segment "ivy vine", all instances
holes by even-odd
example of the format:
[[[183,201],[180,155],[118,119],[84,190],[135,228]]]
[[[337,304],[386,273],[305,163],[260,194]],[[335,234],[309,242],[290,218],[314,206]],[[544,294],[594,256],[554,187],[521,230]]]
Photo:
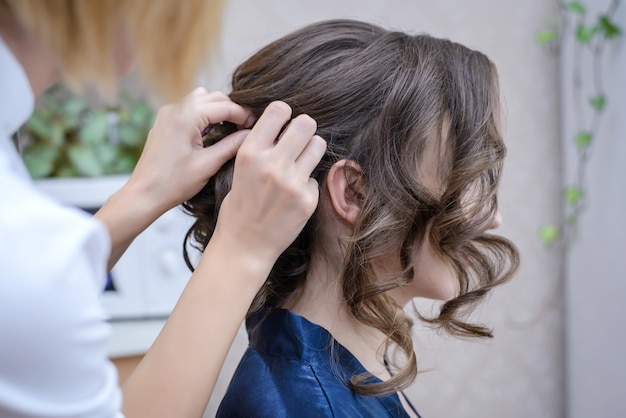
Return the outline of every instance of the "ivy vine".
[[[551,223],[541,226],[539,233],[541,241],[546,244],[554,244],[559,242],[567,248],[575,238],[578,223],[587,203],[586,177],[593,144],[596,139],[603,116],[610,101],[604,85],[603,62],[607,43],[613,41],[622,35],[622,30],[614,20],[614,15],[622,0],[612,0],[607,10],[595,17],[591,17],[584,2],[574,1],[561,3],[560,16],[553,26],[540,31],[536,35],[536,43],[557,49],[567,36],[572,36],[574,41],[571,68],[573,72],[573,118],[577,125],[572,142],[576,149],[577,158],[574,173],[574,177],[564,189],[565,214],[561,223]],[[583,67],[587,59],[591,68],[590,77],[583,77]],[[591,96],[584,93],[591,91]]]

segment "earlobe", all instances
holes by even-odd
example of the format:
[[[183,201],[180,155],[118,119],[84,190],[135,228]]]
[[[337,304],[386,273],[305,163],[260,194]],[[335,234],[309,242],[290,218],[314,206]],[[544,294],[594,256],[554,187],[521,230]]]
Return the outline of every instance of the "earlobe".
[[[326,180],[326,185],[332,206],[337,216],[350,224],[354,224],[361,210],[361,205],[366,192],[366,187],[361,168],[356,162],[349,160],[340,160],[333,165],[329,171]]]

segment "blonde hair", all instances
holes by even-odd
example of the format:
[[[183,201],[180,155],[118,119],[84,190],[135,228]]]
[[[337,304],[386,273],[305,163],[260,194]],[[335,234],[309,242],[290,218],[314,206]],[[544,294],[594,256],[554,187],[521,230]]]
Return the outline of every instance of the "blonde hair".
[[[87,84],[93,84],[101,93],[110,94],[114,91],[116,83],[115,50],[120,34],[124,35],[135,53],[139,75],[162,99],[177,100],[190,90],[201,66],[207,60],[209,47],[219,30],[222,0],[188,0],[182,3],[170,0],[0,0],[0,6],[7,10],[39,42],[57,58],[65,79],[71,86],[79,88]]]

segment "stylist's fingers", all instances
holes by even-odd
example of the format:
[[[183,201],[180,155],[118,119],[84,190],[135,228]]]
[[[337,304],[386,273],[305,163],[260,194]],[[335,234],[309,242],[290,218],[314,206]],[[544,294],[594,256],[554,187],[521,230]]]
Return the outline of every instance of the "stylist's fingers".
[[[188,95],[189,98],[193,98],[205,95],[207,95],[210,93],[203,87],[197,87],[190,93]]]
[[[203,87],[196,87],[192,92],[188,94],[187,99],[192,100],[230,100],[227,95],[220,91],[215,91],[209,92]]]
[[[217,101],[232,101],[224,92],[218,91],[208,92],[204,87],[199,87],[188,96],[193,100],[198,102]]]
[[[316,209],[319,199],[319,189],[316,181],[309,177],[325,151],[325,141],[315,135],[316,124],[309,116],[300,116],[291,121],[287,127],[283,128],[292,116],[291,108],[285,102],[273,102],[266,109],[244,141],[236,157],[231,190],[223,201],[219,214],[216,234],[226,239],[235,250],[274,261],[298,235]]]
[[[309,115],[299,115],[290,122],[285,131],[276,145],[276,151],[282,153],[291,160],[296,160],[309,143],[311,138],[315,133],[317,129],[317,124]]]
[[[240,126],[247,126],[251,116],[250,111],[231,101],[211,101],[207,102],[195,103],[196,110],[201,118],[197,127],[197,129],[202,130],[207,127],[224,121],[228,121]]]
[[[310,177],[313,171],[319,163],[326,151],[326,141],[317,135],[314,135],[308,142],[297,159],[296,164],[302,176],[306,177]]]
[[[197,167],[197,175],[207,181],[212,176],[220,169],[222,165],[235,156],[239,148],[251,130],[239,130],[208,147],[199,152],[196,157]]]
[[[310,198],[311,206],[309,210],[311,215],[317,207],[319,200],[320,191],[319,188],[319,184],[314,178],[309,178],[305,187],[306,187],[308,194]]]
[[[284,102],[277,101],[269,104],[261,116],[256,123],[244,146],[248,145],[254,147],[259,146],[264,148],[273,147],[274,142],[278,136],[284,124],[288,122],[292,114],[291,108]]]

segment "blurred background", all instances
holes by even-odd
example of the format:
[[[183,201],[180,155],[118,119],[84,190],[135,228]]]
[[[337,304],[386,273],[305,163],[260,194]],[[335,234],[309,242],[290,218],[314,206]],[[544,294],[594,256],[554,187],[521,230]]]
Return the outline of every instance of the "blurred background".
[[[561,3],[553,0],[317,0],[313,2],[274,0],[226,0],[221,35],[208,67],[198,81],[208,89],[228,92],[231,70],[262,46],[308,23],[329,18],[351,18],[369,21],[393,29],[448,38],[489,55],[499,70],[504,116],[504,133],[509,152],[500,193],[503,224],[498,232],[517,243],[522,259],[520,272],[510,283],[495,290],[488,301],[477,310],[473,318],[494,328],[495,338],[489,341],[463,341],[433,332],[417,323],[414,331],[420,374],[406,394],[424,417],[546,417],[626,417],[626,334],[623,321],[626,317],[626,277],[622,260],[626,258],[626,163],[620,158],[626,158],[626,57],[622,29],[626,27],[626,5],[618,0],[587,0]],[[111,277],[118,280],[104,297],[114,325],[114,338],[110,349],[123,379],[152,341],[189,274],[178,255],[187,223],[178,214],[166,216],[131,248]],[[120,173],[119,159],[134,156],[139,134],[153,118],[143,102],[131,102],[117,115],[102,115],[87,119],[102,126],[77,134],[99,148],[110,120],[125,124],[127,132],[119,135],[124,149],[108,152],[111,167],[97,161],[85,165],[89,147],[82,147],[66,160],[80,163],[72,169],[90,177]],[[248,340],[242,328],[229,355],[205,416],[213,416]],[[89,180],[87,202],[75,200],[76,192],[52,191],[72,202],[92,209],[124,180],[111,180],[94,196],[94,180]],[[431,302],[417,300],[417,308],[428,311],[437,307]],[[132,77],[125,84],[131,95],[138,92]],[[83,104],[67,105],[69,114]],[[146,264],[155,270],[145,274]]]

